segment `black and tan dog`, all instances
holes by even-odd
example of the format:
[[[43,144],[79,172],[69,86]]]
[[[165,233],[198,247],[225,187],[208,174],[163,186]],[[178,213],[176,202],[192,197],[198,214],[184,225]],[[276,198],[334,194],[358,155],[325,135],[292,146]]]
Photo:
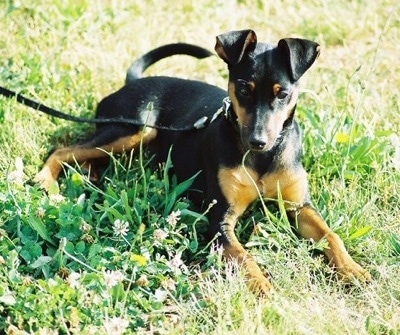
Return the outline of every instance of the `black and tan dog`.
[[[238,219],[260,193],[266,198],[277,198],[280,194],[285,202],[287,213],[302,237],[316,241],[326,239],[328,246],[325,251],[328,260],[344,278],[370,279],[370,274],[354,261],[347,252],[341,239],[331,230],[310,203],[307,176],[301,162],[302,151],[300,130],[294,118],[298,94],[298,81],[314,62],[319,53],[319,45],[309,40],[293,38],[281,39],[277,45],[257,43],[256,34],[251,30],[229,32],[218,36],[215,49],[220,58],[227,63],[229,71],[228,92],[202,82],[168,77],[156,77],[140,78],[142,71],[158,59],[182,52],[178,50],[170,50],[161,55],[144,56],[134,64],[128,74],[126,85],[100,102],[97,112],[97,118],[122,117],[139,121],[147,127],[116,123],[99,125],[93,136],[81,144],[57,150],[48,159],[35,180],[47,187],[56,180],[62,168],[60,164],[78,162],[84,164],[106,156],[108,152],[118,153],[137,149],[142,142],[147,145],[160,161],[165,161],[172,145],[171,156],[175,173],[179,180],[186,180],[201,171],[193,186],[197,197],[206,204],[216,201],[209,213],[210,233],[218,236],[219,243],[223,246],[225,259],[234,259],[245,267],[249,285],[253,290],[265,293],[272,287],[252,257],[239,242],[234,231]],[[223,100],[228,95],[232,104],[226,111],[226,117],[218,117],[205,128],[189,131],[174,131],[194,124],[205,116],[210,120],[220,108]],[[201,57],[194,50],[185,53]]]

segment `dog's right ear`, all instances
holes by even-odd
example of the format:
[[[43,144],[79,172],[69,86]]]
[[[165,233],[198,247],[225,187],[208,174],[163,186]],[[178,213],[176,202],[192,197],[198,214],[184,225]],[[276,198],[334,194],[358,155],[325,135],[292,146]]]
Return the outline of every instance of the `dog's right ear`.
[[[216,37],[216,41],[215,50],[221,59],[222,59],[229,65],[235,65],[239,63],[242,59],[244,54],[252,51],[255,49],[257,42],[257,36],[253,30],[242,30],[238,31],[233,31],[222,34]]]

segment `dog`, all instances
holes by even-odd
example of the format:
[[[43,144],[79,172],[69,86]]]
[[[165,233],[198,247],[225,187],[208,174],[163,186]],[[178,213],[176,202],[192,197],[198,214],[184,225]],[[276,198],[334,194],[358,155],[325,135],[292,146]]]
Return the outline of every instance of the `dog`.
[[[80,144],[57,150],[50,156],[35,179],[45,188],[50,186],[57,178],[62,168],[61,163],[91,163],[107,156],[107,152],[120,153],[138,149],[141,144],[146,145],[160,162],[165,161],[170,150],[174,173],[181,182],[199,173],[192,186],[194,199],[205,204],[214,203],[208,214],[210,236],[217,236],[217,243],[223,247],[223,255],[226,260],[234,260],[243,266],[249,288],[255,292],[268,295],[273,287],[254,259],[242,246],[234,232],[238,219],[260,195],[267,198],[282,198],[288,217],[303,238],[319,241],[325,238],[327,246],[324,252],[329,262],[344,279],[371,280],[370,274],[351,258],[339,236],[331,230],[311,203],[306,172],[301,163],[302,150],[300,129],[294,117],[298,96],[299,80],[315,61],[320,52],[320,46],[312,41],[296,38],[283,38],[276,45],[257,42],[256,33],[252,30],[229,31],[216,37],[215,52],[227,64],[229,75],[227,91],[203,82],[163,76],[141,77],[143,71],[154,62],[174,54],[184,53],[198,57],[207,56],[208,52],[195,47],[186,51],[169,49],[145,55],[133,64],[128,72],[126,83],[122,88],[100,101],[97,110],[97,118],[119,117],[136,120],[144,126],[120,123],[110,123],[98,125],[93,136]],[[201,119],[212,120],[204,128],[184,130],[187,125],[193,125]],[[227,95],[230,101],[220,114],[216,115]]]

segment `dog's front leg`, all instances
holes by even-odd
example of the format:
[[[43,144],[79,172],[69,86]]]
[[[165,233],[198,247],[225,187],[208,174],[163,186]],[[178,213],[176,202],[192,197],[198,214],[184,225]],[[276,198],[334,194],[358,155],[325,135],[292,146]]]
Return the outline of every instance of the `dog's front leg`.
[[[234,230],[238,219],[256,198],[258,194],[254,184],[242,167],[235,168],[220,168],[218,175],[218,188],[214,183],[208,188],[214,190],[208,194],[218,201],[210,212],[210,232],[214,235],[219,232],[218,240],[224,248],[223,254],[225,259],[230,260],[234,260],[244,267],[246,275],[248,286],[252,291],[263,294],[269,294],[271,290],[271,284],[264,275],[254,259],[244,248],[237,239]]]
[[[354,278],[367,281],[371,279],[371,275],[357,263],[352,258],[348,253],[343,242],[337,234],[332,231],[314,208],[310,204],[306,204],[296,211],[288,211],[289,215],[297,224],[299,233],[305,238],[314,240],[316,242],[324,238],[325,238],[328,243],[328,247],[324,251],[330,263],[334,266],[341,277],[345,280],[352,280]]]
[[[240,243],[237,238],[234,231],[238,216],[234,208],[230,207],[226,213],[223,220],[219,225],[220,240],[224,248],[223,253],[225,260],[233,260],[235,261],[244,268],[247,281],[247,286],[254,292],[260,294],[270,294],[272,286],[268,279],[266,278],[253,257],[248,253]]]

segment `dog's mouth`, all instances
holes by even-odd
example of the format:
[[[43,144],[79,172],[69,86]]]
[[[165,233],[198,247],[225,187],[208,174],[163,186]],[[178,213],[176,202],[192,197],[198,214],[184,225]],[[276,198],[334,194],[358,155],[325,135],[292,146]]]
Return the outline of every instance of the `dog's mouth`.
[[[260,152],[260,153],[269,151],[271,148],[267,146],[262,146],[264,147],[260,147],[254,148],[256,147],[250,147],[249,150],[253,152]]]

